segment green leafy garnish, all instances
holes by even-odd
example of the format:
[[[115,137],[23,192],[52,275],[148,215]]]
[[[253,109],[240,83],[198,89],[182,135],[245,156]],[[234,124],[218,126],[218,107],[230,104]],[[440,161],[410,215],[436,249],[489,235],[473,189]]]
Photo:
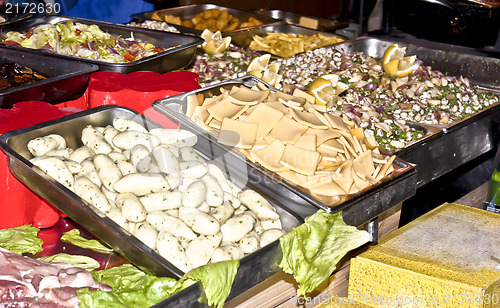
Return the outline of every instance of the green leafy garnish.
[[[26,253],[35,254],[42,251],[43,240],[36,237],[40,229],[31,225],[25,225],[21,226],[5,229],[0,230],[0,247],[1,247],[15,253],[20,254]]]
[[[95,269],[100,267],[99,262],[92,258],[87,256],[77,255],[72,255],[63,253],[59,253],[54,255],[40,258],[39,259],[46,262],[61,262],[71,264],[72,266],[84,269],[88,271],[91,271]]]
[[[110,292],[106,292],[99,290],[91,291],[87,289],[81,289],[77,291],[80,307],[138,307],[149,307],[156,304],[178,292],[200,281],[203,287],[204,293],[201,301],[205,301],[209,305],[215,307],[222,307],[229,293],[239,265],[239,261],[224,261],[199,267],[188,272],[178,281],[172,278],[149,275],[132,265],[128,264],[100,271],[92,272],[96,282],[102,282],[107,284],[114,289]]]
[[[152,306],[173,294],[171,289],[177,282],[175,279],[167,277],[158,277],[151,275],[145,273],[131,264],[124,265],[100,271],[96,271],[92,273],[96,282],[102,282],[107,284],[113,288],[113,291],[107,292],[99,290],[91,291],[87,289],[82,289],[77,291],[80,307],[148,307]]]
[[[230,261],[225,261],[208,264],[194,269],[185,274],[178,282],[183,289],[184,284],[188,283],[188,286],[197,281],[201,282],[203,289],[205,298],[200,299],[206,302],[207,306],[213,307],[222,308],[230,292],[239,264],[239,260],[228,260]]]
[[[105,253],[109,253],[114,250],[104,245],[101,241],[97,240],[90,240],[83,238],[80,234],[80,230],[77,229],[73,229],[64,233],[61,238],[62,241],[72,244],[76,246],[84,248],[91,249],[98,252]]]
[[[355,227],[347,225],[342,218],[342,213],[329,214],[321,209],[311,216],[305,219],[305,223],[293,229],[279,239],[281,248],[283,253],[283,257],[279,266],[287,273],[292,274],[299,285],[297,292],[297,296],[303,296],[312,291],[324,281],[332,274],[341,258],[350,251],[364,244],[369,241],[369,234],[365,231],[359,230]]]

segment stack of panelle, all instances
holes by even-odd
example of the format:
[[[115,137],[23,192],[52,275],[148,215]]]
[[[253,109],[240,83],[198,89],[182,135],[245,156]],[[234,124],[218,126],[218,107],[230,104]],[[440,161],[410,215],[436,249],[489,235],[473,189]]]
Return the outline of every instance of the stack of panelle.
[[[347,195],[354,194],[380,181],[394,170],[392,166],[395,156],[386,157],[379,151],[374,136],[365,135],[364,129],[355,126],[353,122],[346,122],[340,117],[326,112],[326,107],[314,104],[314,97],[298,89],[292,95],[277,91],[272,91],[260,83],[252,88],[242,86],[234,86],[230,89],[220,88],[222,94],[209,97],[194,94],[188,97],[186,113],[195,123],[216,135],[219,143],[240,149],[248,159],[275,173],[293,184],[306,189],[311,195],[328,204],[338,203]]]

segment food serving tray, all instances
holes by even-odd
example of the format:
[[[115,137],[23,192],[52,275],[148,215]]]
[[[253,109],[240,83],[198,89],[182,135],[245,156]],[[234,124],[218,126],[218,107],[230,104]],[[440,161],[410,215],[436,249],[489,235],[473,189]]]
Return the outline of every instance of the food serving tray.
[[[265,25],[276,23],[281,23],[284,21],[279,21],[270,16],[262,15],[232,8],[230,8],[213,4],[194,4],[190,5],[140,13],[131,15],[132,18],[140,21],[147,20],[154,20],[152,17],[154,13],[161,17],[168,15],[179,17],[183,20],[191,19],[198,14],[210,9],[226,10],[230,14],[239,19],[245,21],[252,17],[261,21]],[[170,24],[178,29],[182,33],[191,33],[199,36],[204,31],[183,26]],[[256,27],[246,28],[247,29],[251,29]],[[221,32],[225,34],[229,32]]]
[[[318,24],[316,28],[311,28],[313,29],[326,32],[332,32],[338,29],[346,27],[348,24],[347,22],[343,22],[336,20],[332,20],[324,18],[312,16],[307,16],[288,11],[281,10],[277,9],[261,9],[254,11],[255,13],[268,16],[278,20],[283,20],[291,24],[302,26],[301,21],[307,19],[316,20]]]
[[[0,23],[0,27],[14,22],[25,20],[31,18],[35,14],[32,7],[28,7],[25,5],[30,3],[26,2],[18,6],[14,4],[10,3],[9,5],[5,4],[0,6],[0,16],[4,21]]]
[[[296,25],[283,23],[278,23],[254,28],[237,30],[233,31],[227,33],[231,38],[232,43],[242,47],[248,47],[252,41],[255,35],[261,36],[265,36],[269,33],[281,33],[288,34],[305,35],[309,36],[317,34],[321,34],[325,36],[334,37],[345,38],[336,34],[325,32]],[[277,55],[272,55],[277,57]]]
[[[203,39],[192,36],[169,32],[159,31],[92,20],[61,16],[48,16],[46,17],[35,18],[22,22],[13,23],[3,27],[0,36],[3,40],[5,33],[12,31],[16,31],[25,32],[35,26],[45,24],[53,24],[70,21],[99,26],[100,29],[113,35],[120,36],[125,39],[130,38],[140,42],[144,42],[153,44],[157,47],[169,49],[160,53],[131,62],[125,63],[114,63],[89,59],[46,51],[34,49],[28,49],[34,54],[40,54],[49,55],[61,59],[66,59],[77,60],[94,64],[98,66],[100,70],[114,71],[124,73],[129,73],[135,71],[151,71],[163,73],[181,68],[189,64],[195,56],[196,49],[199,44],[203,43]],[[8,45],[9,48],[27,50],[25,48]]]
[[[66,139],[68,147],[75,149],[82,146],[81,137],[82,129],[88,125],[99,126],[112,125],[114,117],[126,117],[132,119],[149,129],[161,126],[146,118],[142,115],[128,108],[116,106],[101,106],[43,123],[5,133],[0,138],[0,146],[8,157],[9,167],[13,174],[31,189],[54,205],[80,225],[100,239],[137,266],[145,271],[158,276],[167,276],[179,279],[184,273],[155,251],[144,244],[101,212],[89,206],[76,194],[42,172],[37,172],[29,160],[32,156],[27,147],[27,143],[32,139],[50,134],[59,134]],[[241,188],[250,188],[258,192],[269,200],[280,216],[284,231],[288,231],[302,223],[302,219],[291,211],[268,196],[261,189],[264,184],[240,177],[238,172],[231,169],[231,181]],[[204,136],[199,134],[197,143],[193,148],[203,157],[217,164],[217,159],[224,157],[228,159],[232,155]],[[241,263],[256,263],[260,265],[254,268],[257,276],[261,275],[265,279],[267,274],[276,270],[259,263],[259,260],[269,253],[273,254],[273,248],[264,247],[261,255],[261,249],[241,259]],[[180,128],[190,129],[189,127],[180,123]],[[270,247],[278,247],[276,242]],[[222,170],[227,170],[221,165]]]
[[[0,44],[0,65],[6,62],[14,63],[28,67],[41,74],[47,77],[47,79],[36,81],[31,83],[10,88],[0,91],[0,108],[10,108],[17,102],[33,100],[38,100],[53,103],[58,103],[76,98],[82,94],[87,87],[90,73],[98,70],[98,66],[94,64],[62,58],[57,58],[41,54],[32,53],[31,51],[22,49],[13,50],[5,47]]]
[[[418,178],[417,183],[419,187],[470,161],[494,148],[499,143],[500,129],[500,104],[497,103],[484,109],[473,115],[450,124],[436,125],[430,125],[417,123],[409,124],[423,127],[426,132],[425,136],[394,153],[405,161],[416,164]],[[424,64],[449,75],[467,77],[471,83],[477,85],[481,88],[499,94],[500,92],[500,59],[488,57],[480,54],[475,54],[470,51],[451,45],[424,43],[420,40],[410,41],[412,40],[398,41],[364,37],[334,45],[337,50],[348,53],[359,52],[375,57],[382,57],[387,47],[397,43],[401,46],[407,48],[407,55],[416,55]]]
[[[414,195],[416,191],[416,171],[412,166],[397,158],[394,163],[394,172],[386,179],[376,185],[372,185],[358,194],[349,195],[341,204],[328,205],[313,197],[309,193],[282,179],[273,172],[271,172],[259,165],[247,160],[241,152],[232,150],[235,154],[246,166],[248,178],[263,184],[263,188],[268,195],[272,195],[298,215],[306,217],[321,209],[331,213],[342,211],[346,223],[357,226],[376,218],[381,213]],[[217,95],[221,93],[220,88],[230,89],[234,85],[242,85],[251,87],[262,81],[254,76],[249,75],[244,77],[224,82],[154,102],[153,108],[178,122],[188,125],[199,133],[208,133],[196,124],[185,114],[188,96],[200,94],[207,95],[213,94]],[[209,134],[209,138],[216,140],[216,136]],[[270,89],[275,90],[272,86],[266,85]]]

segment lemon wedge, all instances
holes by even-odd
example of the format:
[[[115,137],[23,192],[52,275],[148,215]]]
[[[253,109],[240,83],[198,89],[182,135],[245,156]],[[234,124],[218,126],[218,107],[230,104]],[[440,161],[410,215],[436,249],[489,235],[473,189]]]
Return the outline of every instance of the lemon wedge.
[[[349,86],[339,80],[340,76],[336,74],[328,74],[317,77],[311,84],[307,92],[315,97],[315,103],[319,105],[325,105],[333,100],[337,96],[349,88]]]
[[[261,79],[267,83],[273,86],[280,82],[282,78],[282,75],[278,74],[279,68],[280,66],[278,62],[269,63],[271,56],[270,54],[266,54],[252,59],[247,69],[247,73],[255,76]]]
[[[264,55],[256,57],[252,59],[248,66],[247,72],[252,71],[262,71],[269,63],[271,56],[270,54],[264,54]]]
[[[418,64],[415,64],[416,56],[409,56],[405,57],[406,50],[396,44],[387,48],[383,56],[382,62],[385,73],[391,76],[399,78],[406,77],[418,68]]]
[[[218,31],[214,33],[206,28],[202,33],[201,36],[205,41],[202,45],[203,49],[208,53],[214,54],[215,53],[221,53],[225,51],[229,46],[231,42],[231,37],[222,37],[221,33],[222,32]]]

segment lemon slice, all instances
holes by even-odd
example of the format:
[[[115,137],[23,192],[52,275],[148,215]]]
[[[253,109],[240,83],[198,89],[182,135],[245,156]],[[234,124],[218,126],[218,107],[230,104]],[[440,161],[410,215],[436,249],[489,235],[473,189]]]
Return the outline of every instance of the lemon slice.
[[[203,49],[208,53],[221,53],[225,51],[229,46],[231,42],[231,37],[222,37],[220,30],[214,33],[206,28],[202,33],[201,36],[205,41],[202,45]]]
[[[247,72],[252,71],[261,71],[265,69],[265,68],[269,63],[271,56],[270,54],[264,54],[264,55],[257,57],[253,58],[248,66]]]
[[[282,75],[278,74],[279,68],[280,66],[278,62],[269,63],[271,56],[270,54],[266,54],[254,58],[250,63],[247,69],[247,74],[251,74],[261,79],[269,84],[273,86],[280,82],[282,78]]]
[[[265,70],[263,74],[262,75],[261,79],[269,84],[273,86],[280,82],[282,79],[282,75],[276,73],[268,70]]]
[[[334,74],[327,74],[319,77],[314,80],[311,84],[307,92],[315,97],[315,103],[321,105],[325,105],[329,102],[333,101],[334,98],[349,88],[349,86],[339,80],[341,76]]]
[[[384,54],[382,62],[384,71],[389,75],[395,77],[399,78],[406,77],[418,68],[418,64],[415,64],[416,56],[409,56],[405,57],[405,49],[396,44],[387,48]]]

